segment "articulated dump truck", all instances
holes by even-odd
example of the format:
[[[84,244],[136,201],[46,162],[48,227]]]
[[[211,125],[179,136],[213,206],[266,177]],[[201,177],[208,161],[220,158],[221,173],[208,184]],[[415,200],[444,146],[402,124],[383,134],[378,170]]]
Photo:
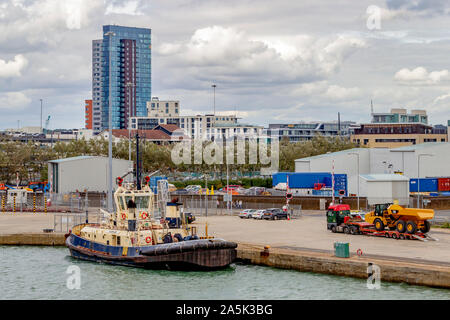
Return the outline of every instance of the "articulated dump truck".
[[[388,238],[401,239],[436,240],[426,234],[430,231],[431,224],[428,220],[434,219],[434,210],[415,208],[405,208],[397,204],[386,203],[388,204],[376,204],[374,210],[364,215],[364,219],[359,214],[352,214],[348,205],[334,205],[330,206],[327,212],[327,228],[333,232],[343,232],[349,234],[361,234],[373,236],[379,236]]]
[[[400,233],[414,234],[418,231],[425,233],[429,232],[431,224],[428,220],[434,219],[434,210],[430,209],[410,208],[405,208],[397,204],[379,204],[375,206],[375,210],[365,215],[365,221],[374,225],[377,231],[382,231],[387,228],[390,230],[396,230]]]

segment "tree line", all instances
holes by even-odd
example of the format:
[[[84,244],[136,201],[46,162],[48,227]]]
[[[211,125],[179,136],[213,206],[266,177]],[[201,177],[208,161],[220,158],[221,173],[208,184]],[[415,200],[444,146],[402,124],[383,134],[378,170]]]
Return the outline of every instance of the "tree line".
[[[17,176],[20,185],[31,181],[45,181],[48,177],[47,161],[52,160],[85,155],[98,156],[108,156],[108,140],[104,138],[87,140],[83,138],[66,142],[56,142],[53,146],[43,145],[30,141],[26,143],[4,139],[0,141],[0,183],[15,184]],[[184,172],[203,174],[215,172],[220,178],[227,172],[227,164],[207,164],[203,158],[201,164],[175,164],[172,160],[172,150],[176,144],[160,144],[140,140],[140,148],[141,164],[144,171],[148,173],[158,170],[160,174],[176,177]],[[319,135],[308,141],[292,143],[286,139],[282,139],[279,144],[279,171],[295,171],[295,159],[354,148],[355,146],[349,139],[340,137],[330,138]],[[246,159],[245,164],[229,164],[228,169],[230,173],[240,177],[247,172],[257,172],[265,165],[249,163],[248,154],[249,144],[245,144],[246,152]],[[114,158],[129,159],[129,141],[124,139],[113,144],[112,154]],[[131,158],[135,162],[135,141],[132,141],[131,151]],[[227,158],[223,149],[223,159]],[[270,146],[267,153],[270,154]],[[204,147],[209,144],[205,142]]]

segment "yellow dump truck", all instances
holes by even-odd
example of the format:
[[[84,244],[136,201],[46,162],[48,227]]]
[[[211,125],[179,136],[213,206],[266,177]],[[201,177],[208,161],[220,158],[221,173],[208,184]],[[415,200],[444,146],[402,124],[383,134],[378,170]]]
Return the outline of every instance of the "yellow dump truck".
[[[400,233],[405,233],[414,234],[419,231],[426,234],[430,229],[431,225],[429,221],[434,218],[434,210],[430,209],[410,208],[405,208],[397,204],[392,204],[388,203],[386,204],[379,204],[375,205],[375,209],[365,215],[365,221],[374,225],[377,231],[382,231],[388,228],[391,230],[396,230]]]

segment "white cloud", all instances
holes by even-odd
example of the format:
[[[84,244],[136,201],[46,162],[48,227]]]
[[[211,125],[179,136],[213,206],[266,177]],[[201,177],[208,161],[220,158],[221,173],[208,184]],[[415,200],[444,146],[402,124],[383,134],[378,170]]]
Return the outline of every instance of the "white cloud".
[[[0,110],[5,111],[10,111],[19,109],[23,109],[28,105],[31,103],[31,99],[21,92],[7,92],[5,93],[0,93]]]
[[[113,2],[109,4],[106,8],[105,15],[114,14],[138,15],[142,15],[142,12],[139,11],[139,4],[140,4],[138,0],[131,0],[127,1],[122,2],[124,3],[118,4]]]
[[[418,67],[411,70],[407,68],[400,69],[394,76],[394,80],[405,83],[416,84],[422,85],[423,84],[429,85],[434,84],[438,84],[444,81],[450,80],[449,71],[445,69],[445,70],[438,71],[428,72],[426,68],[422,67]]]
[[[365,42],[359,38],[341,36],[326,38],[316,38],[309,36],[297,36],[273,41],[273,39],[266,40],[260,37],[253,37],[236,28],[217,26],[213,26],[196,30],[189,40],[181,43],[165,43],[156,48],[156,52],[161,57],[170,59],[170,64],[165,64],[165,73],[169,69],[175,67],[183,67],[184,79],[191,77],[199,81],[206,77],[219,80],[223,83],[239,83],[239,87],[256,86],[271,84],[276,85],[284,83],[303,83],[324,79],[337,72],[346,58],[356,50],[365,46]]]
[[[0,78],[2,77],[6,78],[11,77],[17,77],[21,76],[21,71],[27,66],[28,62],[28,61],[23,55],[19,54],[14,57],[14,60],[8,61],[7,61],[0,59]]]

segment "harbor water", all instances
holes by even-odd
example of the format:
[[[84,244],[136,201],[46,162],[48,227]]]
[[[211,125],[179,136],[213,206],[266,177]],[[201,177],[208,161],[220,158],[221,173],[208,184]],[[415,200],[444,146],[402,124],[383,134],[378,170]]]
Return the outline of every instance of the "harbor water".
[[[251,300],[266,299],[270,300],[283,299],[390,299],[442,299],[450,300],[450,290],[439,289],[401,284],[382,282],[380,289],[368,289],[366,280],[271,268],[237,263],[224,270],[209,272],[158,271],[108,265],[76,260],[70,257],[68,248],[59,247],[0,246],[0,299],[168,299],[172,300],[189,299],[242,299]],[[68,279],[73,276],[73,268],[80,271],[80,289],[68,289]]]

